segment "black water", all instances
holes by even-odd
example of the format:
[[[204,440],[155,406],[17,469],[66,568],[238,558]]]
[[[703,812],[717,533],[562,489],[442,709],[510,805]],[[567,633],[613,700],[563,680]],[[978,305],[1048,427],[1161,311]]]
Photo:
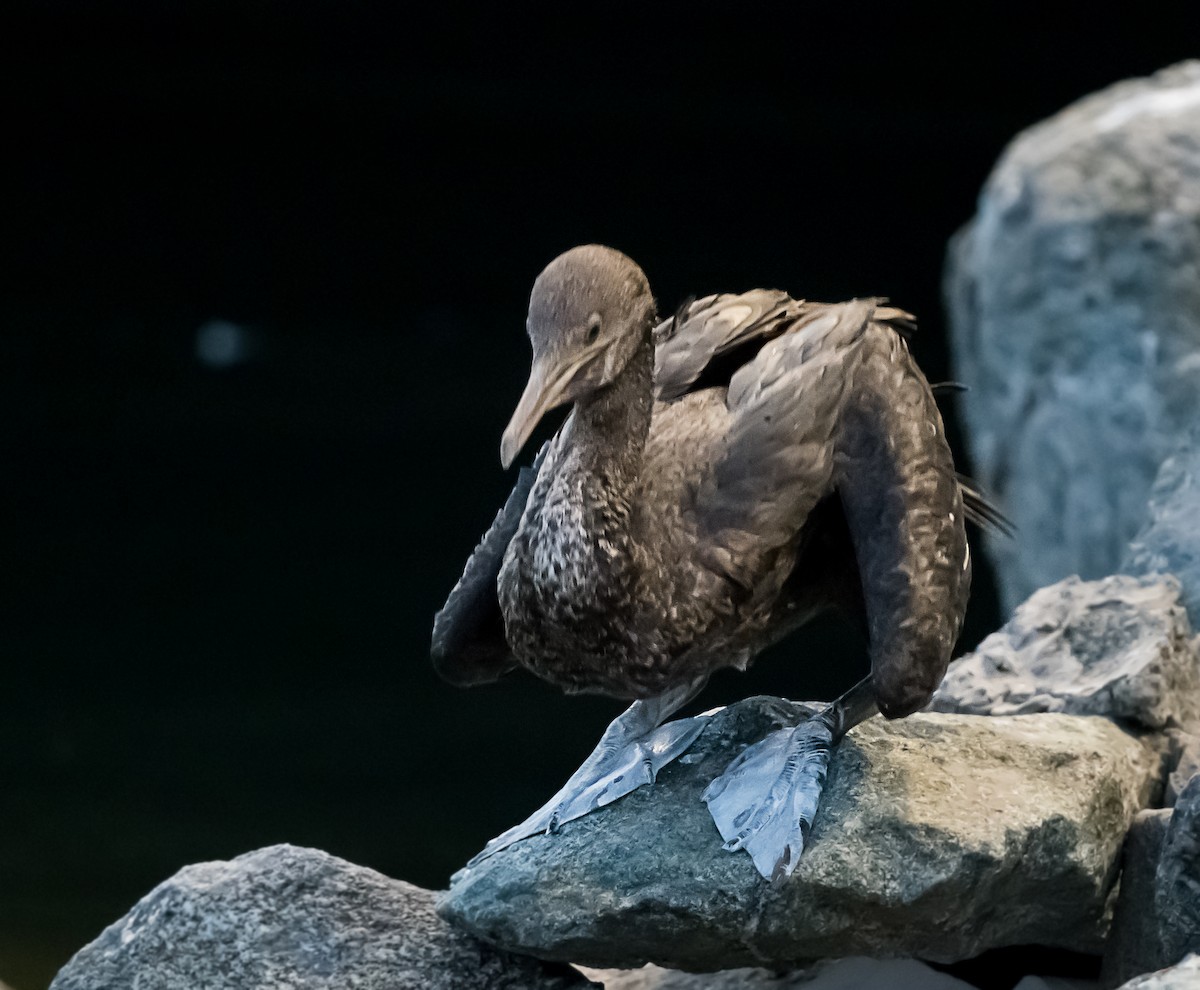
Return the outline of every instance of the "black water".
[[[1030,24],[979,10],[973,26],[944,23],[937,35],[893,12],[875,21],[810,6],[785,24],[776,12],[693,7],[672,16],[629,6],[593,22],[589,9],[543,15],[444,9],[437,27],[418,29],[397,5],[9,5],[7,37],[18,42],[4,64],[8,191],[0,365],[0,453],[7,505],[0,593],[0,978],[20,990],[38,990],[71,953],[181,865],[283,841],[310,845],[435,888],[482,843],[539,804],[582,759],[618,704],[563,696],[526,678],[466,693],[436,682],[425,659],[431,618],[511,483],[498,468],[498,440],[528,368],[522,311],[533,276],[560,249],[595,239],[626,249],[645,266],[665,312],[690,293],[771,285],[820,300],[883,292],[924,318],[915,350],[933,379],[947,376],[938,288],[945,239],[970,216],[978,187],[1009,136],[1091,88],[1180,59],[1187,32],[1092,21]],[[823,623],[743,675],[722,676],[698,703],[711,706],[755,691],[828,698],[862,672],[862,646],[834,623]],[[964,641],[971,644],[997,622],[985,575]]]

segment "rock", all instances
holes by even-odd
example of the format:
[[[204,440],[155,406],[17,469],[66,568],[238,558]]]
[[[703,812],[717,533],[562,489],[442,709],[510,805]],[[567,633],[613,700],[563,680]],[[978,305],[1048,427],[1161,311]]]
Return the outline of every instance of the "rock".
[[[1164,955],[1155,904],[1156,877],[1159,860],[1171,815],[1170,809],[1142,811],[1135,817],[1127,835],[1123,851],[1119,895],[1115,908],[1112,926],[1106,944],[1101,975],[1104,986],[1115,987],[1138,975],[1159,969],[1170,961]]]
[[[52,990],[192,990],[273,990],[278,987],[359,990],[461,990],[464,986],[514,989],[594,986],[576,971],[500,952],[448,926],[434,914],[432,893],[315,850],[279,844],[229,860],[188,866],[150,892],[127,914],[74,956],[52,982]]]
[[[946,292],[956,377],[971,388],[962,401],[975,474],[1017,526],[1016,538],[988,541],[1004,605],[1010,609],[1037,589],[1073,573],[1094,579],[1117,571],[1127,545],[1144,521],[1147,494],[1162,462],[1200,409],[1200,62],[1192,61],[1094,93],[1019,135],[1004,152],[981,192],[976,218],[952,241],[947,263]]]
[[[1035,943],[1098,953],[1120,848],[1129,821],[1159,784],[1160,761],[1154,750],[1106,720],[1053,714],[993,718],[921,713],[893,723],[873,718],[850,733],[833,757],[822,805],[800,864],[790,879],[772,884],[762,879],[745,853],[726,853],[699,795],[745,746],[782,724],[795,724],[804,708],[776,699],[756,698],[717,713],[686,759],[665,769],[655,783],[562,828],[561,834],[533,836],[456,875],[438,913],[471,932],[509,950],[600,967],[632,967],[648,962],[695,971],[742,966],[793,968],[808,960],[857,954],[881,957],[912,954],[938,963],[965,959],[991,947]]]
[[[1119,575],[1086,582],[1073,576],[1034,593],[999,631],[986,638],[975,651],[953,662],[929,707],[937,711],[998,715],[1057,712],[1118,718],[1151,730],[1187,724],[1200,716],[1200,640],[1193,638],[1176,579],[1160,575],[1140,578]]]
[[[1163,802],[1165,807],[1174,807],[1179,796],[1192,778],[1200,774],[1200,736],[1195,732],[1173,729],[1167,733],[1170,748],[1169,757],[1169,769]]]
[[[1164,837],[1156,875],[1155,907],[1161,934],[1165,962],[1169,963],[1191,953],[1200,952],[1200,776],[1194,776],[1179,796]]]
[[[1191,955],[1175,966],[1136,978],[1122,985],[1121,990],[1196,990],[1200,985],[1200,955]]]
[[[688,973],[650,965],[636,970],[585,970],[585,974],[608,990],[780,990],[944,990],[973,990],[973,985],[935,970],[923,963],[910,959],[879,960],[862,957],[851,957],[820,964],[814,968],[783,975],[762,968],[742,968],[713,973]]]
[[[1200,776],[1194,776],[1180,795],[1174,810],[1144,811],[1133,822],[1125,844],[1119,896],[1106,949],[1102,974],[1106,986],[1113,987],[1135,976],[1165,967],[1200,949]]]
[[[1121,570],[1131,574],[1173,573],[1183,586],[1182,598],[1194,628],[1200,626],[1200,514],[1196,511],[1200,503],[1200,423],[1196,423],[1160,468],[1150,494],[1147,520],[1127,550]]]

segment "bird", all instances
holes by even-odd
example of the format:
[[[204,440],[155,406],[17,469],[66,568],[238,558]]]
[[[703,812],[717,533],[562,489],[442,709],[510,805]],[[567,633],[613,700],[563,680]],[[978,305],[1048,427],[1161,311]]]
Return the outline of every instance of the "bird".
[[[878,297],[828,304],[794,299],[783,291],[762,289],[687,299],[669,319],[660,319],[647,277],[634,260],[610,247],[590,243],[559,254],[534,280],[526,322],[533,355],[529,380],[501,440],[501,462],[509,469],[549,410],[570,405],[570,414],[518,480],[434,622],[430,656],[438,673],[455,685],[485,684],[520,666],[569,693],[599,693],[631,702],[573,777],[538,812],[489,842],[468,868],[532,834],[551,832],[647,783],[702,733],[708,716],[670,720],[720,668],[746,669],[756,654],[826,610],[840,610],[866,632],[872,672],[845,694],[794,727],[780,730],[742,751],[703,795],[727,850],[746,849],[762,877],[780,879],[795,870],[814,819],[831,752],[844,733],[878,712],[892,720],[924,707],[945,673],[964,620],[972,569],[965,520],[1002,525],[1003,518],[955,467],[932,387],[908,351],[915,318]]]

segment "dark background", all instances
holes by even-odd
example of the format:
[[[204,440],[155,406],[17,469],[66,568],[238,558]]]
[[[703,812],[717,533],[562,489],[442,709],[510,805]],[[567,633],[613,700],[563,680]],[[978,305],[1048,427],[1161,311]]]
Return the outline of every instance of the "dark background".
[[[512,482],[498,467],[498,441],[528,370],[523,311],[532,279],[555,254],[579,242],[609,242],[642,263],[666,312],[688,294],[771,286],[816,300],[885,293],[924,319],[915,350],[932,380],[948,376],[938,285],[946,239],[971,215],[978,189],[1009,138],[1087,92],[1189,56],[1198,28],[1195,11],[1127,6],[1121,16],[1024,14],[1011,8],[961,4],[940,16],[861,6],[577,5],[426,8],[420,21],[400,4],[9,4],[3,17],[4,281],[0,343],[0,453],[6,494],[0,718],[0,978],[23,990],[41,987],[67,956],[178,867],[282,841],[311,845],[433,888],[489,838],[534,809],[584,757],[619,703],[564,696],[525,677],[466,692],[438,683],[426,660],[431,619]],[[862,671],[863,647],[833,623],[821,623],[745,675],[722,676],[698,702],[707,707],[753,691],[828,698]],[[963,645],[970,646],[999,621],[984,572]]]

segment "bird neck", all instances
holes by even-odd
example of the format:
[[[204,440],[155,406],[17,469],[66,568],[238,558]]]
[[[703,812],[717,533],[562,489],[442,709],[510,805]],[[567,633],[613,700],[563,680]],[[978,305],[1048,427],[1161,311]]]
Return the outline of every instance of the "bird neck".
[[[611,506],[627,504],[638,479],[650,424],[653,401],[653,346],[648,325],[643,338],[634,354],[610,385],[577,402],[573,419],[570,441],[578,469],[588,474],[593,484],[600,484]]]
[[[606,387],[577,401],[547,465],[540,471],[520,527],[509,546],[498,582],[506,639],[515,655],[537,672],[562,671],[563,657],[569,657],[568,670],[594,669],[602,673],[613,664],[614,651],[635,649],[624,639],[636,641],[643,624],[639,615],[644,601],[637,595],[646,569],[637,498],[653,403],[653,350],[648,331],[621,373]]]

